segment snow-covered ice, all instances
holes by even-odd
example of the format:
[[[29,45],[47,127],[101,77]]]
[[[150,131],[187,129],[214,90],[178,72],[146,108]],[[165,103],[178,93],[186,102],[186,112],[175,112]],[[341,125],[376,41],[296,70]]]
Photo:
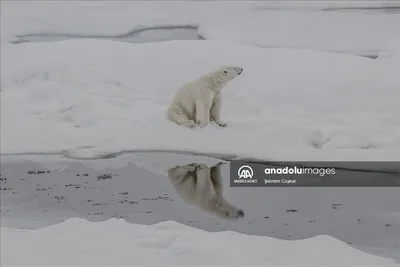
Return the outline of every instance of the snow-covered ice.
[[[286,160],[400,160],[400,77],[398,73],[400,62],[395,44],[400,40],[400,14],[370,14],[326,11],[322,9],[333,7],[374,7],[397,6],[398,2],[364,2],[356,1],[295,4],[276,2],[116,2],[2,2],[1,148],[1,153],[50,152],[65,152],[73,156],[91,157],[96,155],[130,149],[162,149],[194,151],[208,153],[223,153],[267,159]],[[244,74],[224,88],[222,117],[230,126],[221,130],[212,126],[205,129],[193,131],[179,127],[166,120],[165,111],[175,91],[184,83],[222,65],[237,65],[244,68]],[[199,26],[199,32],[211,40],[203,41],[175,41],[138,44],[86,39],[55,42],[13,44],[7,43],[18,35],[39,33],[117,35],[139,27],[182,24]],[[370,51],[380,56],[377,60],[351,55]],[[270,49],[257,47],[253,44],[270,47],[287,47]]]
[[[105,1],[65,2],[15,2],[2,2],[2,29],[1,34],[2,40],[15,40],[17,35],[41,33],[114,36],[123,34],[139,28],[163,25],[191,25],[198,26],[200,35],[206,39],[221,40],[271,47],[278,47],[299,48],[372,55],[378,54],[385,45],[400,38],[399,30],[400,14],[392,14],[360,12],[336,12],[331,8],[376,8],[395,7],[400,8],[400,3],[396,1],[228,1],[157,1],[127,1],[114,3]]]
[[[97,223],[92,223],[82,219],[69,219],[57,225],[37,230],[1,228],[1,266],[8,266],[15,265],[22,266],[43,265],[62,266],[85,266],[90,265],[113,266],[141,265],[152,266],[158,265],[163,266],[289,266],[397,266],[392,260],[370,255],[350,247],[345,243],[331,237],[322,235],[308,239],[293,241],[285,241],[272,238],[246,235],[230,231],[224,232],[212,233],[182,225],[171,221],[155,224],[150,226],[130,224],[123,220],[112,219]]]
[[[306,160],[310,159],[329,160],[400,160],[400,132],[399,77],[400,61],[393,57],[386,57],[376,60],[356,56],[295,49],[265,49],[257,47],[218,41],[174,41],[158,43],[138,44],[92,40],[73,40],[60,42],[23,44],[19,45],[3,44],[2,55],[3,68],[1,100],[2,112],[1,125],[2,153],[33,152],[44,152],[68,150],[74,155],[87,156],[130,149],[169,149],[216,153],[228,153],[277,160]],[[184,129],[166,120],[166,109],[174,93],[183,83],[222,65],[237,65],[244,68],[243,75],[228,84],[223,93],[223,107],[222,116],[229,126],[223,129],[211,126],[201,130]]]

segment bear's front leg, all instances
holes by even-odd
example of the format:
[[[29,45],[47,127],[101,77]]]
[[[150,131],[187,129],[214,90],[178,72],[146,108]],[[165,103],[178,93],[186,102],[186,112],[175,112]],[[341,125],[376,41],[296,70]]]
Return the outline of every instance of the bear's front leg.
[[[224,122],[220,121],[214,121],[215,123],[221,127],[225,127],[228,125]]]
[[[202,199],[205,197],[207,198],[210,197],[210,193],[212,193],[212,186],[210,169],[207,165],[203,164],[199,164],[196,170],[197,179],[196,184],[196,191]]]
[[[203,128],[209,124],[210,124],[210,109],[203,103],[205,102],[198,100],[200,101],[196,101],[196,123],[199,124],[200,127]]]
[[[217,94],[214,98],[210,112],[210,120],[215,122],[218,125],[222,127],[226,127],[227,125],[226,123],[221,121],[220,119],[221,109],[221,94]]]

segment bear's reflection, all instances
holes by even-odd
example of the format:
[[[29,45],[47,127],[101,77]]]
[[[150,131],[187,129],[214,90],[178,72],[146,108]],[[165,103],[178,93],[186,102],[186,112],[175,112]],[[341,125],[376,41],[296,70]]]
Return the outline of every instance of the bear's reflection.
[[[223,218],[232,219],[236,219],[244,217],[244,211],[228,203],[224,198],[222,192],[222,186],[220,166],[224,163],[219,163],[213,167],[209,167],[204,164],[199,164],[194,163],[175,167],[168,170],[168,175],[177,192],[185,201],[202,209]]]

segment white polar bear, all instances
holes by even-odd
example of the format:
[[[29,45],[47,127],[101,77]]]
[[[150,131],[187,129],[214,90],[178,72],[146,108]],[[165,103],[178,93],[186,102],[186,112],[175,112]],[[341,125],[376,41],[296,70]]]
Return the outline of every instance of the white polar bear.
[[[244,217],[244,211],[230,204],[223,198],[222,191],[222,187],[220,167],[223,163],[219,163],[211,168],[204,164],[199,164],[193,163],[188,165],[174,167],[168,170],[168,175],[177,192],[185,201],[206,211],[224,218],[231,219],[236,219]]]
[[[178,124],[189,128],[193,128],[197,125],[203,128],[212,122],[214,122],[223,128],[228,125],[220,120],[221,106],[221,92],[224,86],[230,81],[243,72],[242,68],[230,66],[232,67],[223,67],[217,70],[202,76],[196,80],[189,82],[179,89],[175,95],[171,104],[168,109],[168,119]]]

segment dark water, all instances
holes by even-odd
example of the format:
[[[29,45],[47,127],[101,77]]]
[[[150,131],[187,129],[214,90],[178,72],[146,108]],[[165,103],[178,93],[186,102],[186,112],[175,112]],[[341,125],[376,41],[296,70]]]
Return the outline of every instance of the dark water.
[[[152,153],[137,153],[130,155],[118,156],[114,159],[56,161],[45,157],[31,161],[9,160],[3,156],[1,167],[1,225],[22,228],[39,228],[55,224],[72,217],[80,217],[92,221],[102,221],[114,217],[122,218],[131,223],[151,224],[167,220],[171,220],[210,231],[232,230],[248,234],[261,235],[283,239],[301,239],[323,234],[332,236],[366,252],[395,259],[400,262],[400,188],[233,188],[229,186],[229,163],[220,165],[220,177],[216,169],[208,169],[222,160],[184,155]],[[217,195],[230,208],[218,213],[210,209],[212,195]],[[208,194],[191,193],[195,183],[202,184]],[[199,166],[210,173],[209,177],[201,177],[193,173]],[[208,166],[202,165],[205,160]]]

